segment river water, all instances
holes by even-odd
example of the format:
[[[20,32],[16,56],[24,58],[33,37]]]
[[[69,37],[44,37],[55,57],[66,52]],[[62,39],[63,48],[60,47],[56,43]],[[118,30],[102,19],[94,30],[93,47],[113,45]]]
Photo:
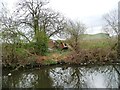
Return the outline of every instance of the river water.
[[[2,83],[2,87],[5,88],[120,88],[120,76],[119,72],[120,70],[120,66],[105,65],[103,66],[86,66],[88,67],[81,66],[83,67],[77,66],[68,66],[64,65],[66,66],[47,66],[39,68],[30,69],[24,70],[19,70],[9,73],[11,72],[7,70],[3,70]]]

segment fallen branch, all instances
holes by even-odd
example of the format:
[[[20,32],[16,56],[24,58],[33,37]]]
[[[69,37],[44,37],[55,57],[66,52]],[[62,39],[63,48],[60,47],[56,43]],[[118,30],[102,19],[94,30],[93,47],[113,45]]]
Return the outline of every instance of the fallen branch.
[[[24,49],[24,51],[26,51],[29,55],[34,56],[38,56],[38,55],[30,53],[28,50]]]

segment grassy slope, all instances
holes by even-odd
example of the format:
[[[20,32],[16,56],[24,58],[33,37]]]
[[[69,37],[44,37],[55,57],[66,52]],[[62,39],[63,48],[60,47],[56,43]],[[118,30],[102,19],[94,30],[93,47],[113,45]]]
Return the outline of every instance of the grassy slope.
[[[104,48],[102,49],[106,48],[109,48],[113,46],[114,46],[114,44],[117,40],[114,39],[116,38],[111,38],[107,35],[103,33],[101,33],[92,35],[86,34],[81,36],[82,38],[82,40],[80,42],[80,47],[84,49],[89,49],[100,48]]]
[[[81,38],[84,40],[90,40],[101,39],[105,39],[110,37],[106,34],[102,33],[97,33],[99,34],[92,34],[94,35],[88,34],[81,35]]]

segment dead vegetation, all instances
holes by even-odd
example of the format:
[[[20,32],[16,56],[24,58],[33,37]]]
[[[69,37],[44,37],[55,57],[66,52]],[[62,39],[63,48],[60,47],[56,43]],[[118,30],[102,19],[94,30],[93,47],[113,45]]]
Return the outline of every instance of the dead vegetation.
[[[68,58],[69,62],[75,63],[79,63],[77,64],[82,63],[89,63],[87,64],[92,63],[102,63],[111,62],[115,62],[117,59],[117,52],[116,51],[112,51],[109,49],[94,49],[92,50],[84,49],[80,51],[78,51],[80,52],[76,54],[75,52],[72,52],[70,56],[68,56],[67,60]]]

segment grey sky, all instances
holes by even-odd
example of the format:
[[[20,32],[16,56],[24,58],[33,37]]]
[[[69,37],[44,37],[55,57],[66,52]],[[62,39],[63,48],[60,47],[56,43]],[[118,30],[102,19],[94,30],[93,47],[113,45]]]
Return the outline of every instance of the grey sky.
[[[86,24],[88,28],[87,33],[92,34],[101,32],[102,24],[102,15],[108,12],[113,9],[117,8],[118,1],[120,1],[120,0],[50,0],[50,2],[49,6],[56,11],[60,12],[61,13],[66,17],[74,20],[78,20],[81,21]],[[1,0],[0,2],[7,2],[9,9],[13,10],[11,9],[15,8],[12,6],[15,6],[15,2],[19,1],[17,0]]]
[[[117,5],[119,0],[51,0],[51,6],[54,10],[59,11],[65,15],[65,16],[74,20],[79,20],[86,24],[88,28],[87,33],[88,33],[92,34],[101,32],[103,20],[102,19],[102,15],[108,12],[113,9],[117,8]]]

